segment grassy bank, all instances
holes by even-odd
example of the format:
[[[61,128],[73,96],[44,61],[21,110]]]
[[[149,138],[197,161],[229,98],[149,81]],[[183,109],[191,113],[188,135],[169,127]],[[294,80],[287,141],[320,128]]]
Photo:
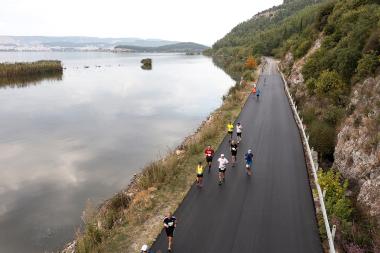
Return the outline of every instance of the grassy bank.
[[[62,75],[63,69],[62,65],[60,61],[46,60],[40,60],[42,61],[28,62],[4,63],[0,63],[0,85],[5,85],[38,81],[44,79],[45,77],[50,78],[58,78]]]
[[[217,148],[225,135],[225,127],[228,121],[236,119],[242,108],[249,94],[251,89],[249,84],[237,84],[229,90],[227,95],[223,97],[223,105],[212,113],[208,119],[204,121],[195,134],[187,138],[177,150],[168,153],[166,157],[150,164],[143,169],[141,173],[134,178],[130,186],[102,204],[99,208],[94,208],[89,205],[85,212],[83,219],[86,227],[83,232],[77,235],[76,252],[137,252],[143,243],[151,244],[162,229],[162,217],[169,211],[175,211],[195,181],[194,169],[199,161],[204,161],[203,152],[207,144]],[[257,76],[258,72],[251,71]]]

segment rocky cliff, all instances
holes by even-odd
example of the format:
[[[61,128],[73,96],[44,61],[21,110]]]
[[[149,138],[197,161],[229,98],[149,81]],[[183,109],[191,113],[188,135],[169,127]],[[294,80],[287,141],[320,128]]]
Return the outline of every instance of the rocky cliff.
[[[379,129],[380,121],[380,75],[376,78],[371,78],[367,79],[363,82],[357,84],[353,87],[348,108],[352,113],[341,123],[337,139],[334,156],[334,165],[342,174],[345,178],[349,179],[352,185],[355,186],[355,193],[358,205],[366,214],[377,219],[380,225],[380,133]]]
[[[336,136],[336,141],[333,167],[340,171],[343,177],[349,180],[350,184],[350,192],[347,192],[356,203],[355,207],[365,216],[377,221],[380,225],[380,74],[375,78],[369,78],[356,84],[352,87],[348,105],[346,109],[345,115],[338,125]],[[281,69],[286,73],[291,92],[297,101],[304,106],[319,105],[315,97],[308,94],[302,73],[302,69],[308,57],[316,51],[321,45],[323,38],[320,36],[305,56],[295,61],[293,54],[288,52],[280,64]]]

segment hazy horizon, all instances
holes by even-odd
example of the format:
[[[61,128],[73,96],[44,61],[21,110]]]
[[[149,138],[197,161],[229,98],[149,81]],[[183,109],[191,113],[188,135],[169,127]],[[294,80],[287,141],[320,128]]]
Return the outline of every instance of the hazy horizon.
[[[83,0],[79,2],[74,0],[68,0],[59,5],[46,0],[29,1],[25,0],[4,0],[0,12],[0,35],[5,36],[36,36],[59,37],[74,37],[123,38],[154,39],[187,42],[195,42],[209,46],[222,37],[238,24],[250,18],[259,12],[282,3],[282,0],[273,0],[258,2],[239,0],[235,1],[233,5],[226,1],[219,2],[195,0],[190,3],[184,2],[180,4],[173,0],[165,0],[158,2],[150,2],[148,8],[146,2],[124,1],[119,0],[97,1]]]

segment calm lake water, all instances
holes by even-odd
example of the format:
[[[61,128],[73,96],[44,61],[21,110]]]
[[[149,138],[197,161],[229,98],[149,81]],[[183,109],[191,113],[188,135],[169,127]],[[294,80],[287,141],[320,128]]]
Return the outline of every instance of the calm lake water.
[[[133,174],[138,172],[143,165],[165,154],[167,150],[179,144],[185,136],[193,132],[203,119],[214,109],[220,105],[222,96],[234,82],[224,72],[213,65],[211,59],[201,56],[190,56],[171,54],[156,54],[152,55],[134,54],[60,52],[40,53],[34,52],[0,52],[0,61],[27,61],[43,59],[62,59],[65,69],[61,80],[47,80],[17,88],[8,86],[0,88],[0,253],[43,252],[56,250],[72,239],[75,231],[81,223],[80,217],[88,198],[97,203],[107,198],[127,185]],[[140,69],[140,59],[150,56],[153,60],[153,69],[149,71]]]

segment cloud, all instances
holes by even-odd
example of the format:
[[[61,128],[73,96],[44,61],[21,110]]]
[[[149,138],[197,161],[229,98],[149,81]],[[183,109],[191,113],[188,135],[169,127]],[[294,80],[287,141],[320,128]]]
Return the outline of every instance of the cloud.
[[[239,23],[250,18],[256,13],[272,6],[280,4],[282,0],[253,1],[249,0],[222,1],[204,0],[183,1],[173,0],[152,1],[114,0],[83,0],[79,1],[75,0],[58,1],[40,0],[29,1],[25,0],[2,0],[2,7],[0,11],[0,23],[4,23],[2,33],[9,35],[81,35],[105,37],[129,37],[158,38],[185,41],[193,41],[210,45],[223,36]]]

